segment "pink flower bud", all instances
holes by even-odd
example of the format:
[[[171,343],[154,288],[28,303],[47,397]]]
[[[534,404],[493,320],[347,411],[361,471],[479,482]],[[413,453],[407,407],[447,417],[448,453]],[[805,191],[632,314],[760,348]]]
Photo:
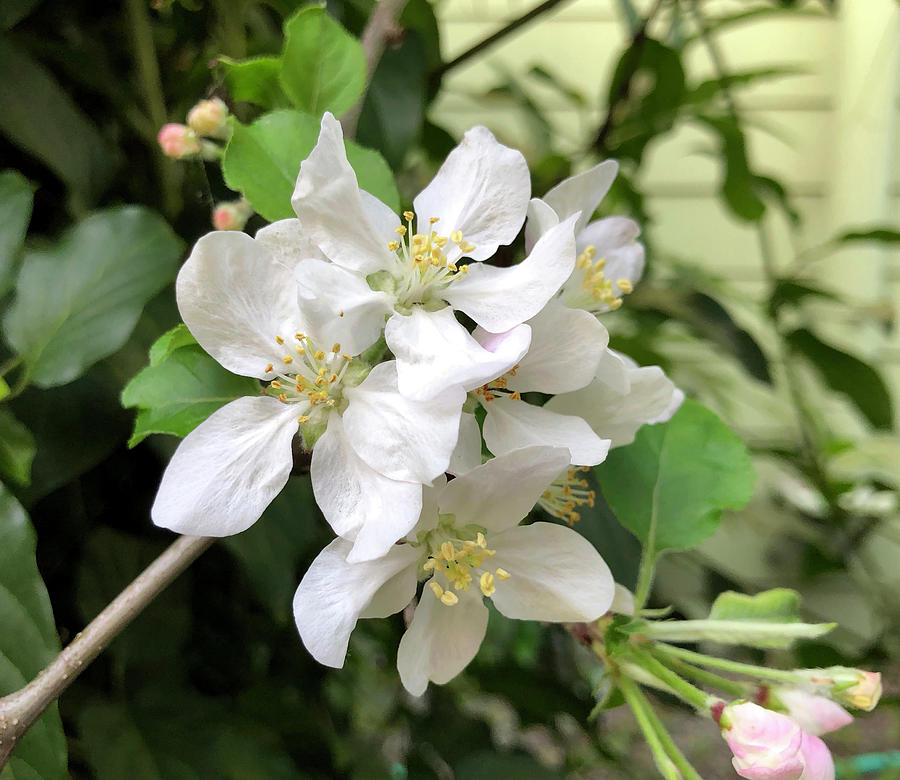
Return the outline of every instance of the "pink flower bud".
[[[229,113],[226,105],[219,97],[207,100],[200,100],[189,112],[187,118],[188,125],[199,135],[208,136],[220,136],[227,127],[226,123]]]
[[[215,207],[212,216],[212,222],[214,227],[218,230],[242,230],[249,218],[254,211],[247,200],[243,199],[235,201],[221,203]]]
[[[175,123],[170,123],[163,126],[158,132],[157,140],[165,155],[176,159],[181,159],[198,154],[200,150],[200,144],[193,130],[187,126]]]
[[[870,672],[858,669],[854,669],[857,675],[857,682],[844,690],[835,692],[836,698],[849,706],[866,711],[871,711],[878,703],[882,694],[882,685],[880,673]]]
[[[838,729],[852,722],[853,717],[837,703],[826,697],[812,694],[799,688],[787,687],[774,689],[773,693],[788,711],[788,715],[808,734],[818,736]]]
[[[723,735],[734,755],[732,762],[737,774],[749,780],[799,780],[804,770],[804,762],[800,751],[803,735],[799,726],[787,716],[767,709],[748,701],[744,701],[727,706],[722,715]]]
[[[802,735],[801,752],[804,764],[804,770],[799,780],[835,780],[835,770],[833,760],[829,750],[823,741],[817,737],[805,733]]]

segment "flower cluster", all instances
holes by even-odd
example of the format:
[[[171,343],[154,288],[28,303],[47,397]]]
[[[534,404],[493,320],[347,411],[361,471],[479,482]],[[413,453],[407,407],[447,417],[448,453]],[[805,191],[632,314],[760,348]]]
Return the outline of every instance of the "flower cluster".
[[[289,479],[296,447],[311,453],[310,472],[316,502],[337,536],[313,562],[297,590],[293,608],[300,635],[309,652],[323,664],[342,667],[352,630],[360,617],[385,617],[419,601],[397,654],[401,681],[413,695],[453,678],[472,660],[484,636],[489,613],[484,598],[509,618],[573,623],[593,621],[609,612],[616,590],[608,568],[594,547],[573,528],[552,521],[519,525],[536,505],[572,526],[581,507],[595,500],[582,471],[603,461],[611,447],[629,443],[642,424],[669,419],[684,397],[658,367],[643,368],[608,347],[609,335],[597,316],[619,307],[642,273],[644,257],[636,223],[621,217],[590,220],[618,170],[612,161],[564,181],[540,199],[530,199],[530,176],[522,154],[499,143],[483,126],[468,131],[429,184],[400,216],[357,185],[336,119],[326,113],[317,144],[301,167],[292,200],[297,218],[269,224],[253,237],[238,231],[213,232],[200,239],[176,279],[179,311],[197,342],[228,371],[260,380],[260,396],[240,398],[220,408],[182,441],[164,474],[151,514],[157,524],[183,533],[216,536],[238,533],[253,524]],[[527,256],[514,266],[490,262],[524,227]]]

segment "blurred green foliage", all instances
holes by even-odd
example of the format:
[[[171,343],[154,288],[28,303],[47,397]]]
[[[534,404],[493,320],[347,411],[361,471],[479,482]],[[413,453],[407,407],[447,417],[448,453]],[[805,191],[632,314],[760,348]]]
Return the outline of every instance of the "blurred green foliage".
[[[16,603],[0,600],[0,690],[12,690],[34,675],[58,647],[48,604],[65,643],[167,545],[170,536],[149,524],[149,507],[175,440],[149,433],[185,434],[219,404],[252,388],[223,372],[173,328],[179,322],[171,284],[184,249],[209,228],[209,207],[241,190],[265,219],[287,218],[296,169],[314,143],[321,110],[347,111],[363,92],[364,62],[358,42],[372,0],[335,0],[300,11],[295,0],[127,0],[114,4],[76,0],[10,0],[0,7],[0,72],[0,145],[7,170],[0,175],[0,480],[0,582]],[[630,721],[614,709],[587,724],[599,682],[597,661],[561,630],[491,617],[486,642],[466,674],[417,701],[404,694],[393,668],[403,617],[360,624],[343,671],[326,670],[310,660],[295,634],[289,599],[305,567],[331,536],[313,504],[307,477],[299,473],[254,528],[215,547],[174,584],[76,681],[59,702],[72,776],[100,778],[481,778],[509,772],[524,777],[645,777],[653,772]],[[804,308],[811,298],[844,305],[807,275],[803,261],[770,276],[764,310],[775,346],[761,344],[731,317],[729,284],[654,245],[649,231],[649,277],[611,322],[612,346],[673,371],[667,348],[676,340],[712,344],[731,360],[743,385],[793,400],[799,423],[790,444],[750,443],[768,465],[755,494],[771,535],[728,522],[708,544],[661,573],[656,601],[689,617],[725,587],[743,590],[785,585],[824,595],[817,618],[847,620],[849,630],[834,643],[807,642],[781,663],[895,665],[899,646],[887,627],[899,608],[863,556],[891,531],[885,515],[849,499],[860,490],[897,491],[900,453],[884,439],[838,440],[795,377],[784,375],[786,360],[819,372],[822,392],[846,394],[865,425],[890,430],[895,417],[877,369],[828,343]],[[720,197],[735,218],[757,225],[769,209],[797,219],[786,186],[748,160],[744,124],[731,92],[789,72],[774,66],[693,82],[683,63],[693,47],[713,47],[717,31],[775,14],[803,13],[784,0],[721,18],[702,18],[702,3],[668,1],[668,30],[621,1],[628,38],[607,86],[608,108],[579,164],[614,156],[624,167],[604,210],[648,221],[639,176],[648,145],[687,122],[705,129],[721,167]],[[367,90],[349,157],[363,185],[395,208],[410,201],[455,142],[427,113],[440,88],[440,39],[433,8],[427,0],[411,0]],[[637,579],[641,545],[616,519],[631,464],[676,429],[643,431],[634,446],[616,451],[597,474],[607,499],[583,514],[578,529],[604,553],[618,580],[631,587]],[[573,162],[559,154],[532,85],[548,83],[580,111],[588,111],[583,93],[536,67],[481,96],[516,104],[534,133],[533,190],[538,196],[572,171]],[[167,161],[155,143],[157,129],[209,94],[227,100],[236,118],[223,164]],[[63,737],[55,711],[21,743],[2,779],[64,776]],[[897,708],[887,707],[873,722],[874,741],[850,736],[844,753],[880,748],[899,728]],[[727,413],[728,385],[675,372],[685,389]],[[823,238],[822,253],[842,244],[898,241],[892,225]],[[697,764],[715,778],[724,762],[715,735],[694,741]],[[689,428],[731,448],[730,434],[710,422]],[[685,547],[699,540],[693,529],[656,542],[657,547]],[[787,477],[801,483],[808,502],[776,489]],[[629,512],[628,527],[643,537],[642,507]],[[865,626],[852,618],[863,609],[878,617]],[[715,513],[736,502],[726,496],[708,507]],[[678,440],[680,457],[688,459],[693,442]],[[34,525],[38,563],[50,600],[33,564]],[[690,405],[681,414],[712,414]]]

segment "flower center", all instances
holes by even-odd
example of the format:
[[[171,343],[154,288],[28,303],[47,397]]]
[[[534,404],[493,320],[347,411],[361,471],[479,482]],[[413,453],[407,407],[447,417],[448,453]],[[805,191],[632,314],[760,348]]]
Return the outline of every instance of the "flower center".
[[[469,590],[471,583],[476,580],[483,595],[490,598],[496,590],[496,579],[505,580],[511,576],[506,570],[497,567],[492,573],[484,564],[496,554],[496,550],[488,548],[484,532],[472,526],[458,528],[454,526],[455,519],[454,515],[442,515],[439,526],[426,534],[423,544],[428,552],[422,567],[425,576],[432,575],[427,585],[445,606],[455,605],[460,599],[454,591]]]
[[[622,304],[622,296],[632,292],[633,286],[630,280],[623,278],[615,281],[605,276],[605,258],[595,258],[596,250],[591,244],[576,258],[576,267],[571,277],[563,286],[562,301],[571,308],[580,308],[596,313],[619,309]]]
[[[414,232],[413,227],[416,216],[413,212],[407,211],[402,214],[408,225],[395,228],[399,239],[388,242],[388,248],[393,254],[394,263],[392,268],[382,274],[389,278],[381,278],[376,274],[369,280],[372,287],[376,289],[390,288],[395,297],[395,306],[400,313],[409,314],[413,305],[432,305],[440,307],[444,305],[440,293],[455,280],[468,272],[468,265],[458,265],[456,261],[466,254],[471,253],[477,247],[465,240],[461,231],[452,231],[449,236],[439,235],[434,227],[440,218],[430,217],[428,232]]]
[[[578,507],[587,504],[590,508],[594,506],[596,494],[594,490],[588,490],[589,484],[587,480],[578,476],[580,472],[589,472],[589,467],[581,467],[569,469],[561,474],[548,488],[538,500],[538,504],[551,515],[561,519],[571,526],[580,519],[580,514],[574,510]]]
[[[504,395],[508,397],[512,400],[521,400],[521,394],[517,391],[512,391],[508,389],[508,376],[515,376],[519,367],[517,363],[516,365],[503,375],[480,387],[473,391],[478,400],[483,403],[487,403],[496,399],[500,395]]]
[[[334,344],[329,352],[320,349],[303,333],[295,333],[291,344],[280,336],[275,336],[275,341],[285,348],[285,355],[278,365],[269,364],[265,367],[266,379],[270,382],[264,389],[264,393],[276,397],[279,401],[297,405],[299,423],[325,423],[328,414],[342,401],[343,380],[348,369],[354,361],[350,355],[341,352],[340,344]]]

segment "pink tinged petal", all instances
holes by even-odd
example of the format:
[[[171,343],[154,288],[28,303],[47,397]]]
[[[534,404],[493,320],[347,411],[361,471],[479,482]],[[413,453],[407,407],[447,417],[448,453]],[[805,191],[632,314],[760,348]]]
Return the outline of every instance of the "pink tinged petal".
[[[441,512],[456,514],[459,525],[474,523],[484,526],[488,531],[499,532],[517,525],[532,509],[543,492],[569,463],[569,453],[566,449],[543,446],[532,446],[490,460],[448,483],[438,500]]]
[[[323,115],[318,142],[306,160],[302,162],[292,199],[294,209],[312,239],[330,260],[362,276],[391,266],[392,254],[387,247],[388,236],[382,234],[384,224],[373,224],[369,216],[372,207],[371,200],[361,195],[355,174],[347,159],[340,125],[329,112]]]
[[[581,212],[576,229],[578,233],[584,228],[594,211],[610,189],[618,170],[618,163],[613,160],[607,160],[587,171],[568,178],[548,191],[542,199],[556,212],[560,219],[565,219],[577,212]]]
[[[407,602],[415,592],[415,571],[416,551],[406,545],[393,547],[384,558],[361,563],[352,563],[347,560],[353,544],[343,539],[336,539],[321,552],[309,567],[294,596],[293,609],[296,624],[303,642],[310,654],[320,663],[337,668],[343,666],[350,635],[359,617],[370,608],[380,591],[389,588],[394,605],[398,602],[401,594],[396,582],[402,582],[409,592]],[[379,606],[388,606],[389,599],[383,601]]]
[[[745,701],[727,706],[721,721],[729,724],[722,734],[734,755],[732,764],[739,775],[750,780],[796,780],[802,776],[804,764],[801,752],[802,730],[790,717],[762,707],[754,703]]]
[[[489,545],[497,550],[496,556],[490,560],[490,566],[504,569],[511,575],[508,580],[498,581],[492,598],[497,609],[508,618],[557,622],[586,622],[596,620],[610,609],[615,592],[615,584],[608,567],[592,544],[571,528],[551,523],[537,522],[530,525],[515,527],[488,539]]]
[[[542,200],[537,198],[532,198],[528,206],[525,230],[525,244],[526,252],[530,252],[539,238],[551,228],[557,225],[560,219],[552,207]]]
[[[448,682],[461,672],[475,656],[486,633],[489,611],[483,604],[480,592],[475,589],[468,591],[455,591],[459,597],[459,602],[450,607],[440,602],[426,585],[410,626],[402,638],[398,650],[397,666],[402,684],[412,695],[419,696],[425,693],[429,681],[439,684]]]
[[[498,246],[511,243],[522,227],[530,194],[530,177],[525,159],[521,153],[500,144],[486,127],[477,126],[466,132],[461,142],[448,156],[435,177],[414,201],[414,211],[423,226],[430,217],[438,217],[440,221],[435,228],[443,236],[459,229],[466,241],[475,245],[475,249],[465,254],[475,260],[485,260],[494,254]]]
[[[788,714],[807,734],[818,736],[838,729],[852,722],[854,718],[844,708],[827,697],[813,694],[799,688],[779,687],[774,692],[780,702],[787,708]]]
[[[481,433],[474,414],[464,413],[460,417],[459,437],[448,467],[448,472],[456,476],[460,476],[481,465],[482,461],[482,448]]]
[[[270,397],[243,397],[229,403],[215,412],[181,442],[166,469],[151,511],[154,524],[184,534],[221,537],[243,532],[254,523],[287,482],[293,463],[291,444],[298,427],[296,410]]]
[[[301,262],[296,269],[298,303],[309,333],[318,344],[329,346],[334,343],[339,343],[343,351],[351,355],[357,355],[372,345],[380,338],[386,319],[392,308],[392,298],[385,293],[372,290],[363,278],[327,261],[311,259]]]
[[[385,327],[386,343],[396,358],[400,393],[411,398],[427,399],[436,395],[452,385],[460,385],[468,392],[509,371],[527,353],[531,332],[527,324],[514,328],[494,351],[483,348],[456,319],[450,308],[429,312],[417,306],[410,315],[393,314]]]
[[[610,447],[610,440],[597,435],[582,417],[563,414],[519,400],[514,400],[507,397],[498,397],[484,406],[487,413],[483,425],[483,436],[490,451],[496,455],[505,454],[524,447],[541,444],[557,447],[565,447],[571,452],[571,465],[593,466],[604,461]]]
[[[552,299],[542,311],[526,323],[533,329],[529,350],[519,363],[515,374],[507,378],[507,388],[522,392],[535,391],[552,394],[564,393],[580,389],[592,381],[606,352],[609,335],[605,328],[593,314],[579,309],[570,309]],[[480,342],[487,333],[477,329],[473,336]]]
[[[344,396],[350,403],[343,415],[344,430],[356,453],[370,466],[383,475],[393,479],[430,484],[431,480],[445,472],[458,439],[462,406],[467,393],[457,385],[452,386],[427,401],[410,400],[398,392],[396,361],[389,361],[375,366],[359,387],[345,390]]]
[[[627,370],[629,392],[622,394],[598,377],[591,384],[577,391],[556,396],[548,401],[544,408],[549,411],[564,414],[579,414],[597,434],[610,439],[614,447],[632,443],[637,431],[643,424],[667,420],[677,408],[683,397],[660,368],[655,366]]]
[[[470,266],[467,274],[449,285],[443,297],[453,308],[464,312],[485,330],[495,333],[506,331],[538,314],[569,277],[575,266],[575,244],[573,228],[575,217],[571,217],[543,235],[530,253],[521,263],[507,268],[485,265]]]
[[[830,751],[822,740],[815,736],[804,733],[802,737],[801,752],[805,765],[800,780],[835,780],[835,767]]]
[[[186,325],[202,347],[230,372],[265,379],[267,364],[279,364],[286,353],[275,338],[292,339],[301,322],[292,267],[279,261],[259,242],[242,232],[220,231],[205,235],[197,243],[179,273],[176,282],[176,296],[179,310]]]
[[[385,555],[399,539],[403,538],[416,524],[422,507],[422,488],[420,484],[389,479],[373,469],[356,454],[348,439],[340,415],[330,414],[327,429],[314,446],[311,463],[311,481],[316,502],[336,534],[354,542],[353,548],[348,555],[348,560],[354,562],[371,560]]]
[[[293,269],[299,261],[312,258],[326,260],[321,251],[301,225],[299,219],[284,219],[270,224],[260,229],[255,236],[256,241],[264,246],[270,253],[276,262],[281,264],[287,268]]]

